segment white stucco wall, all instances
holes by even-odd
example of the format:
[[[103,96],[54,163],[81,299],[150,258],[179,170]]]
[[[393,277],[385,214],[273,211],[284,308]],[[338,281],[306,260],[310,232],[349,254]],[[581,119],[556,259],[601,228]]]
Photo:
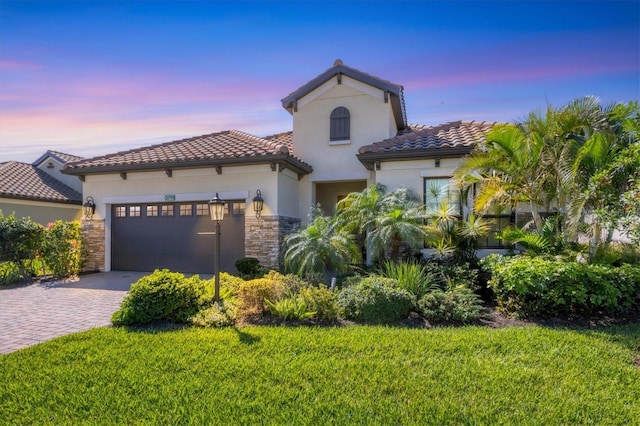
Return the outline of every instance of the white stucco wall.
[[[354,181],[365,181],[372,184],[371,174],[358,160],[356,156],[360,147],[395,136],[397,132],[391,104],[384,101],[384,92],[343,75],[341,84],[337,84],[337,79],[333,78],[309,93],[298,101],[297,112],[293,112],[293,134],[294,154],[313,166],[313,173],[303,178],[298,184],[298,215],[303,218],[307,215],[310,206],[315,203],[314,183],[323,182]],[[330,115],[333,109],[340,106],[347,108],[350,114],[350,140],[330,142]]]
[[[460,162],[460,158],[442,158],[440,161],[440,167],[435,167],[435,160],[431,159],[400,161],[385,161],[381,163],[380,170],[375,171],[375,178],[376,182],[386,186],[388,191],[403,187],[413,190],[422,198],[424,189],[424,178],[428,177],[439,178],[451,177],[455,168]]]

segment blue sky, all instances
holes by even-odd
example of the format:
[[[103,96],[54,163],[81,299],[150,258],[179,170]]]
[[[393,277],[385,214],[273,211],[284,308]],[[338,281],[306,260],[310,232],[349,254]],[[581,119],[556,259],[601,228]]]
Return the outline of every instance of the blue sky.
[[[536,1],[532,2],[394,1],[180,1],[29,1],[1,0],[0,5],[0,160],[33,161],[49,149],[88,157],[230,128],[262,136],[292,129],[291,116],[282,108],[279,100],[331,66],[337,57],[347,65],[404,86],[408,122],[431,125],[457,120],[514,121],[548,104],[560,106],[580,96],[596,95],[605,103],[640,99],[640,1]]]

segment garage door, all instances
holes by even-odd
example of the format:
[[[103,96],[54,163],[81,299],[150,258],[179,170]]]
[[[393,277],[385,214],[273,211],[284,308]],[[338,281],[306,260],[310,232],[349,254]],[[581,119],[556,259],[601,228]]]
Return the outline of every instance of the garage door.
[[[187,203],[148,203],[112,205],[112,269],[128,271],[149,271],[166,268],[172,271],[194,273],[214,273],[215,235],[215,223],[210,219],[207,201]],[[225,216],[221,224],[221,270],[231,273],[236,273],[235,262],[244,256],[244,217],[245,201],[227,201]]]

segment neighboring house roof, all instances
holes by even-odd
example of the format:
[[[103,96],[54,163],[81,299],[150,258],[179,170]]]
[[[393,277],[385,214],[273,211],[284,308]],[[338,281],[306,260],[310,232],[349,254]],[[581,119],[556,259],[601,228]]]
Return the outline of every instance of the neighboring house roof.
[[[81,204],[82,200],[81,194],[53,177],[44,171],[39,169],[35,165],[12,161],[0,163],[0,197],[19,199],[75,204]]]
[[[39,165],[48,158],[53,158],[63,164],[70,162],[79,161],[83,159],[83,157],[73,155],[55,151],[49,149],[48,151],[32,163],[35,167]]]
[[[461,156],[470,153],[477,143],[484,139],[489,130],[496,124],[495,122],[463,121],[456,121],[434,126],[426,126],[412,125],[395,137],[361,147],[357,157],[367,168],[372,169],[374,161],[387,160],[395,160]]]
[[[344,75],[389,93],[397,127],[400,131],[407,126],[406,119],[406,114],[404,101],[403,86],[391,82],[371,75],[351,67],[345,66],[339,59],[334,62],[334,66],[308,82],[281,100],[283,108],[287,109],[291,113],[295,110],[297,101],[308,94],[312,91],[331,79],[340,75]]]
[[[312,167],[291,154],[291,144],[286,133],[263,138],[236,130],[229,130],[126,151],[65,164],[64,173],[82,175],[86,174],[179,168],[204,167],[264,163],[279,163],[299,173],[307,174],[312,171]]]

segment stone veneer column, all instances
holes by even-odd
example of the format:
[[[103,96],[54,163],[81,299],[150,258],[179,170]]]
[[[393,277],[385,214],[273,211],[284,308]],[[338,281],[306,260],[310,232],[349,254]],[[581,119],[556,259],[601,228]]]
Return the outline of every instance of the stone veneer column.
[[[105,224],[104,220],[94,219],[90,221],[86,220],[81,220],[81,229],[82,241],[84,248],[84,252],[86,256],[84,264],[82,268],[82,272],[105,271]]]
[[[258,219],[252,216],[247,215],[245,218],[245,256],[257,258],[260,262],[261,266],[266,269],[273,269],[281,271],[284,269],[284,250],[283,243],[284,237],[298,229],[300,224],[300,219],[281,216],[269,216]]]

